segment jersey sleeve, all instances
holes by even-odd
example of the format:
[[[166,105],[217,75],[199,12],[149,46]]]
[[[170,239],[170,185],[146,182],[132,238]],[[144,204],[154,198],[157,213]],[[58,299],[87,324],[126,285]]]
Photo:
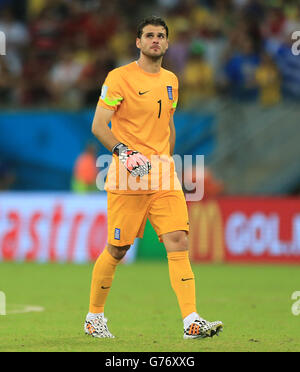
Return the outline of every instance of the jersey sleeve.
[[[179,86],[177,77],[174,74],[174,82],[173,95],[173,99],[171,111],[172,115],[175,111],[177,106],[179,96],[178,98],[178,96]]]
[[[120,74],[119,74],[114,70],[108,74],[102,87],[101,94],[98,103],[99,106],[115,111],[116,111],[123,100],[123,96],[121,82],[122,78],[121,80]]]

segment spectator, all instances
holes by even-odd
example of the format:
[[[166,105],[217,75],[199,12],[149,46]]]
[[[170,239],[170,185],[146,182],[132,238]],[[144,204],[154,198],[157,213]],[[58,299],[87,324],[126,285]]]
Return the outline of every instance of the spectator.
[[[259,57],[258,53],[254,50],[254,45],[251,39],[247,37],[240,40],[240,44],[238,45],[238,49],[234,51],[225,64],[225,76],[227,80],[227,84],[229,91],[234,98],[241,100],[253,100],[257,95],[257,91],[255,81],[255,71],[258,66],[259,62]]]
[[[78,41],[83,42],[84,40],[84,48],[88,50],[90,49],[87,32],[85,32],[85,25],[89,17],[89,13],[82,4],[81,6],[79,1],[73,1],[69,3],[69,14],[68,18],[64,20],[63,27],[63,39],[64,43],[70,47],[70,48],[74,46],[74,41],[78,46]]]
[[[22,70],[23,56],[26,45],[29,43],[29,36],[27,28],[24,24],[20,22],[15,19],[12,12],[9,7],[5,9],[0,16],[0,30],[5,34],[6,40],[6,53],[7,65],[11,73],[18,77]]]
[[[281,74],[282,78],[282,87],[283,93],[286,98],[295,99],[299,100],[300,96],[300,60],[299,56],[295,56],[292,52],[292,47],[293,41],[290,34],[288,34],[285,39],[276,52],[273,57],[277,64]]]
[[[95,145],[90,142],[86,147],[85,151],[81,154],[80,154],[76,160],[74,168],[72,182],[71,187],[74,192],[81,193],[92,192],[97,190],[96,183],[96,179],[98,171],[96,165],[96,155],[97,149]]]
[[[280,76],[279,71],[271,56],[266,53],[263,53],[260,63],[256,71],[255,75],[257,84],[259,88],[259,99],[262,106],[271,106],[276,104],[280,102],[281,98],[281,93]]]
[[[194,41],[191,45],[190,50],[190,54],[189,59],[184,70],[182,78],[182,87],[183,85],[181,102],[185,108],[197,108],[201,102],[206,101],[214,97],[215,93],[214,71],[211,65],[206,61],[205,56],[205,52],[202,44],[198,41]]]
[[[262,33],[264,38],[271,39],[278,42],[282,42],[284,35],[284,28],[286,19],[283,11],[284,10],[279,7],[271,7],[267,12],[264,21],[261,25],[261,27]]]
[[[116,65],[119,66],[129,63],[132,59],[132,54],[131,52],[133,44],[132,41],[135,36],[132,32],[125,18],[120,18],[120,21],[117,26],[117,30],[114,35],[110,38],[109,43],[112,52],[116,61]]]
[[[25,65],[24,63],[22,74],[19,83],[16,87],[16,92],[18,97],[19,103],[23,106],[50,106],[53,104],[54,98],[51,91],[49,77],[48,73],[50,66],[50,62],[46,59],[38,55],[38,53],[35,49],[31,49],[28,53]]]
[[[37,17],[40,12],[45,8],[48,2],[48,0],[27,0],[27,15],[29,19],[30,20],[31,20]]]
[[[69,12],[70,5],[68,1],[64,0],[27,0],[27,10],[28,18],[31,20],[37,17],[41,12],[45,10],[50,14],[52,18],[58,19],[61,21],[68,16]]]
[[[13,90],[15,79],[9,69],[6,62],[6,58],[5,58],[1,56],[0,59],[0,77],[1,75],[0,84],[0,105],[9,105],[12,103],[13,95]]]
[[[81,32],[85,33],[87,37],[88,45],[86,46],[93,48],[97,48],[105,46],[108,41],[114,34],[117,28],[118,18],[118,14],[107,4],[104,11],[102,8],[97,11],[89,13],[84,22]]]
[[[54,16],[50,8],[46,7],[37,15],[37,17],[30,22],[30,32],[32,41],[31,44],[31,48],[35,49],[38,55],[39,56],[49,60],[49,61],[53,61],[62,42],[62,34],[63,36],[62,24],[63,24],[59,18]]]
[[[177,31],[171,44],[167,52],[165,62],[168,68],[172,70],[180,79],[184,71],[188,57],[189,52],[188,47],[189,49],[189,26],[188,22],[185,18],[181,17],[177,17],[174,21],[174,26]]]
[[[290,4],[290,6],[286,5],[286,20],[283,29],[283,33],[285,38],[292,34],[293,32],[297,30],[299,31],[300,29],[300,5],[295,3],[294,4]]]
[[[95,107],[99,98],[100,94],[101,87],[104,82],[105,78],[109,71],[115,67],[114,63],[115,63],[111,56],[112,55],[109,48],[103,48],[103,49],[94,51],[91,55],[91,61],[85,65],[79,77],[77,86],[80,91],[81,97],[81,104],[85,106],[90,106]]]
[[[58,59],[57,63],[55,63],[50,73],[50,80],[52,88],[53,95],[55,98],[55,102],[59,105],[76,107],[80,101],[79,92],[77,88],[77,84],[81,73],[84,66],[78,61],[74,57],[74,53],[68,48],[64,48],[61,52]]]
[[[7,42],[6,69],[1,65],[2,77],[0,92],[2,105],[18,101],[24,105],[62,105],[73,106],[94,104],[102,82],[102,76],[106,74],[108,69],[125,63],[135,57],[136,50],[130,39],[133,32],[132,24],[149,10],[150,5],[147,1],[133,0],[126,2],[119,0],[111,0],[107,2],[96,0],[27,0],[22,7],[17,0],[1,0],[0,29],[5,33]],[[291,31],[300,30],[300,7],[297,1],[227,0],[218,1],[200,0],[157,0],[151,3],[151,11],[163,12],[172,31],[170,35],[171,43],[165,59],[165,67],[177,73],[181,88],[191,76],[196,76],[191,66],[189,46],[193,40],[200,40],[205,49],[204,61],[212,67],[213,79],[218,86],[218,95],[221,82],[226,93],[230,93],[232,99],[253,100],[257,95],[257,83],[262,94],[262,82],[267,76],[264,68],[257,70],[263,72],[256,74],[261,52],[269,53],[278,66],[284,97],[292,97],[296,98],[300,96],[299,61],[291,52]],[[208,70],[203,67],[199,80],[209,75]],[[202,91],[205,96],[212,86],[206,87],[202,81]],[[229,45],[224,59],[220,58],[224,48]],[[72,56],[67,57],[66,50],[72,51]],[[50,89],[49,81],[53,81],[53,92]],[[78,77],[80,81],[79,90],[76,81]]]

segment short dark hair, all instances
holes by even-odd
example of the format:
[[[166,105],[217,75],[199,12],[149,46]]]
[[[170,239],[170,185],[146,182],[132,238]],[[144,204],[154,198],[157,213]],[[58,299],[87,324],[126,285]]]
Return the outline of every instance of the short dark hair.
[[[169,32],[168,27],[165,22],[161,17],[157,16],[151,16],[142,20],[138,26],[137,31],[137,37],[140,38],[141,38],[143,31],[144,27],[148,25],[160,26],[165,27],[167,39]]]

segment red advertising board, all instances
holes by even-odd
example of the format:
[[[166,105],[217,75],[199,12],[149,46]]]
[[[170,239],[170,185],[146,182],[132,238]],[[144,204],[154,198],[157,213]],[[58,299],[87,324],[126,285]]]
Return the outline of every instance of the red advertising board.
[[[50,261],[85,262],[94,261],[105,246],[107,237],[106,194],[78,195],[70,193],[0,193],[0,261],[29,261],[46,262]],[[192,262],[264,263],[300,264],[300,199],[292,198],[243,198],[229,197],[216,200],[207,200],[199,202],[188,202],[190,221],[190,253]],[[126,261],[131,263],[134,259],[139,244],[135,244],[126,256]]]
[[[60,193],[28,193],[9,192],[0,194],[0,261],[23,261],[46,262],[75,262],[79,263],[95,261],[107,243],[107,202],[105,193],[86,194]],[[126,256],[123,262],[130,262],[134,260],[136,251],[135,244]]]
[[[223,198],[216,200],[208,200],[199,202],[188,203],[190,219],[190,248],[192,262],[219,262],[272,263],[300,263],[300,199],[294,198],[261,198]]]

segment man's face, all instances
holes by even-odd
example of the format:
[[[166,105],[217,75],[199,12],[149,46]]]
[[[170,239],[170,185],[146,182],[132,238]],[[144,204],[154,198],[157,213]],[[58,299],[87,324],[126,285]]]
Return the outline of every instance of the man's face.
[[[136,45],[141,51],[145,55],[154,59],[162,58],[166,52],[168,48],[168,42],[165,28],[161,26],[148,25],[143,28],[143,32],[140,39],[138,37],[136,40]]]

